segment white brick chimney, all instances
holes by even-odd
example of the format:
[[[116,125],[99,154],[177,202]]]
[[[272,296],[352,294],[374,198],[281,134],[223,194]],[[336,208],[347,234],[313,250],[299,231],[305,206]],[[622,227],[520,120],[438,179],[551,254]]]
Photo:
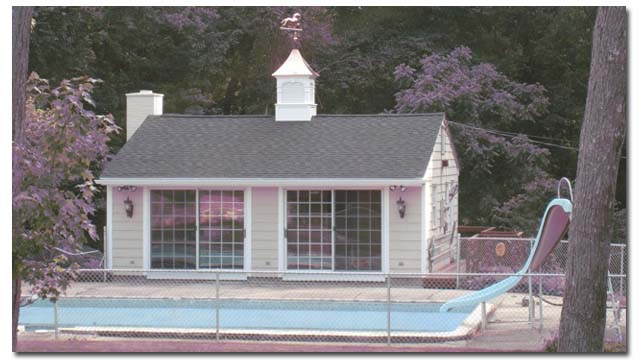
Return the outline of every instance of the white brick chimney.
[[[293,49],[287,59],[273,75],[277,80],[277,102],[275,105],[275,121],[310,121],[311,117],[316,115],[315,92],[315,79],[318,75],[304,59],[298,49]]]
[[[126,140],[128,140],[135,132],[146,118],[149,115],[162,115],[163,111],[163,94],[154,93],[150,90],[140,90],[139,92],[126,94],[127,99],[126,108]]]

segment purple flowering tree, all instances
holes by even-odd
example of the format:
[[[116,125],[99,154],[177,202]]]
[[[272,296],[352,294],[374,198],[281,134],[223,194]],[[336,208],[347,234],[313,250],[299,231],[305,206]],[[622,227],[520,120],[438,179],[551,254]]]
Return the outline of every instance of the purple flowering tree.
[[[538,84],[525,84],[510,79],[490,64],[474,61],[471,50],[466,47],[459,47],[447,54],[433,54],[422,58],[417,66],[402,64],[396,67],[394,76],[401,89],[396,95],[395,111],[402,113],[433,112],[445,112],[450,121],[456,147],[461,163],[460,188],[460,223],[471,225],[496,225],[532,232],[535,226],[530,220],[539,218],[538,212],[516,211],[519,207],[539,209],[541,197],[547,199],[550,191],[549,181],[545,170],[549,165],[548,150],[534,145],[523,135],[505,136],[482,129],[497,129],[518,133],[518,129],[535,122],[536,118],[545,113],[548,103],[544,87]]]
[[[98,115],[89,109],[94,105],[90,95],[98,80],[87,77],[81,77],[62,81],[58,87],[51,89],[46,81],[33,72],[28,81],[28,94],[23,125],[23,141],[13,143],[13,221],[12,225],[13,295],[13,315],[15,320],[19,317],[21,287],[26,284],[31,294],[55,301],[75,277],[76,267],[58,250],[75,251],[87,237],[97,239],[96,229],[88,217],[94,212],[94,197],[97,191],[94,181],[94,174],[107,159],[109,152],[108,142],[110,135],[119,131],[110,115]],[[14,321],[14,335],[18,323]]]

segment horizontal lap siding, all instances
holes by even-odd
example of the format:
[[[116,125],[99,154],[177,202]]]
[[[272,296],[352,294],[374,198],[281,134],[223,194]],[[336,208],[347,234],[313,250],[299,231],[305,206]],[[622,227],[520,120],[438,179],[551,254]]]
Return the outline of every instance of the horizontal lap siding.
[[[253,187],[252,192],[252,266],[253,270],[278,270],[278,188],[274,187]]]
[[[458,173],[458,165],[455,157],[452,140],[447,134],[447,132],[441,129],[432,154],[426,177],[428,189],[426,216],[427,252],[430,246],[432,250],[431,254],[433,262],[431,265],[432,271],[437,272],[441,267],[446,266],[449,262],[450,242],[453,229],[453,222],[458,223],[458,194],[454,197],[450,204],[449,214],[447,215],[448,225],[446,232],[442,224],[442,201],[448,198],[448,192],[451,188],[452,184],[459,184]],[[442,167],[442,160],[448,160],[448,166]],[[430,194],[435,190],[435,197]],[[431,201],[435,198],[435,204]]]
[[[422,187],[408,187],[404,194],[397,189],[389,194],[389,267],[391,272],[420,272],[421,226],[421,201]],[[397,207],[396,202],[401,195],[406,204],[406,212],[404,218],[400,218]]]
[[[116,188],[113,189],[112,224],[111,234],[112,238],[112,267],[115,269],[143,269],[143,263],[143,191],[142,187],[138,187],[135,192],[127,191],[118,192]],[[127,195],[132,202],[134,207],[133,216],[130,218],[126,215],[124,202],[127,198]]]

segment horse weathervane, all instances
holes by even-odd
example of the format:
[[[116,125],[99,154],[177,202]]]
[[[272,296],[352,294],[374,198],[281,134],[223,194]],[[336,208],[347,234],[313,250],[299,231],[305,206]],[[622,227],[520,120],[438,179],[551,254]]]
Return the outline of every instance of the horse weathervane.
[[[281,21],[281,25],[280,29],[285,31],[291,34],[295,45],[299,45],[300,35],[302,31],[301,22],[301,13],[295,13],[290,17],[286,18]]]

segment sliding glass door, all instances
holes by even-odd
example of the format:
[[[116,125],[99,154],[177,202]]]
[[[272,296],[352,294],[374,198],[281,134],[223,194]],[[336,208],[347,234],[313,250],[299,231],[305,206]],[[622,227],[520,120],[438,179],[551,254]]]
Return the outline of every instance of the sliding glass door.
[[[286,194],[287,230],[286,228],[287,269],[293,270],[377,271],[381,271],[382,248],[381,191],[377,190],[288,190]]]
[[[245,239],[244,208],[244,192],[240,190],[197,190],[151,190],[151,269],[244,269],[244,243]]]

